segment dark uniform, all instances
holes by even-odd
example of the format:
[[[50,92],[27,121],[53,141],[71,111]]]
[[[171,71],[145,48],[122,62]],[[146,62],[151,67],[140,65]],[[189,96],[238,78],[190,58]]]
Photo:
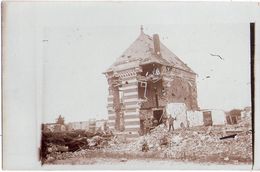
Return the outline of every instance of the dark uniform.
[[[169,124],[169,131],[171,131],[171,127],[174,132],[174,125],[173,124],[175,119],[176,121],[176,118],[173,118],[171,115],[168,120]]]

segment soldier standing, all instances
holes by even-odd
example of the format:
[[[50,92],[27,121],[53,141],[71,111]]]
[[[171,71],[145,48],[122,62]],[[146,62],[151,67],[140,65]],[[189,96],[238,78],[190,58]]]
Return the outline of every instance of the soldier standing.
[[[174,125],[173,124],[175,119],[176,121],[176,118],[174,118],[170,115],[169,119],[168,117],[169,127],[169,133],[171,131],[171,127],[174,132]]]

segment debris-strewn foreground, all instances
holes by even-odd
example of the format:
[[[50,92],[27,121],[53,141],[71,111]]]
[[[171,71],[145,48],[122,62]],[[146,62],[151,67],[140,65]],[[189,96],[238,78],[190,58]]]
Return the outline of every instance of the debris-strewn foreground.
[[[79,158],[84,159],[87,165],[87,159],[91,160],[91,158],[111,159],[117,159],[123,162],[127,161],[129,159],[158,159],[200,162],[225,163],[231,164],[252,163],[252,133],[250,120],[235,125],[219,126],[206,127],[204,126],[174,130],[173,132],[169,132],[162,124],[152,130],[149,134],[132,139],[121,136],[116,136],[111,133],[88,133],[81,131],[70,133],[43,133],[42,150],[42,163],[47,164],[72,163],[72,158]]]

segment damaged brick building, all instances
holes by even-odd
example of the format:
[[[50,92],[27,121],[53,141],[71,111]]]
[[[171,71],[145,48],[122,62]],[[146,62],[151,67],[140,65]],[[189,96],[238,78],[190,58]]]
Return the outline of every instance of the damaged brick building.
[[[166,106],[171,103],[184,104],[187,108],[187,110],[198,110],[197,97],[196,73],[191,69],[166,47],[160,42],[159,35],[155,34],[151,37],[144,33],[142,26],[141,28],[141,32],[139,36],[132,44],[104,73],[107,79],[109,87],[108,103],[107,107],[108,111],[108,124],[112,130],[123,132],[133,135],[133,136],[138,135],[138,132],[143,129],[143,122],[145,118],[154,118],[161,122],[161,116],[166,110]]]

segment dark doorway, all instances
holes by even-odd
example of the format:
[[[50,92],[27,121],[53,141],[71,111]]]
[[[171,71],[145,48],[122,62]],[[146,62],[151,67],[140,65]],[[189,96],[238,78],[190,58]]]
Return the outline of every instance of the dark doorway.
[[[231,118],[232,120],[232,124],[237,124],[237,117],[236,116],[232,116]]]
[[[154,120],[155,118],[158,122],[158,125],[162,123],[162,120],[163,110],[154,110],[153,113]]]

